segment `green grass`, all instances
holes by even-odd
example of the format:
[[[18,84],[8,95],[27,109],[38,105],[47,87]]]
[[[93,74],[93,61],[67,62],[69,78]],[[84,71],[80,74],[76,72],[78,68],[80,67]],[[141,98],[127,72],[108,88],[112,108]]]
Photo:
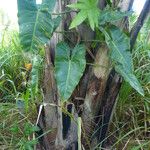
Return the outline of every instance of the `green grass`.
[[[36,113],[35,103],[31,102],[30,85],[30,79],[31,73],[25,67],[25,63],[31,63],[32,57],[27,53],[23,52],[19,42],[19,37],[18,32],[6,30],[3,34],[2,40],[0,46],[0,149],[8,149],[15,150],[17,149],[22,150],[26,150],[33,149],[33,146],[38,142],[34,139],[33,132],[37,130],[37,129],[34,125],[36,121]],[[27,80],[28,75],[29,79]]]
[[[0,149],[6,149],[17,150],[15,149],[22,150],[28,150],[32,148],[34,144],[38,143],[37,142],[34,138],[34,134],[33,133],[39,129],[33,125],[34,121],[33,123],[30,121],[36,119],[30,116],[34,115],[32,113],[28,113],[28,115],[24,116],[26,115],[20,114],[20,113],[15,105],[16,104],[8,103],[0,103]]]

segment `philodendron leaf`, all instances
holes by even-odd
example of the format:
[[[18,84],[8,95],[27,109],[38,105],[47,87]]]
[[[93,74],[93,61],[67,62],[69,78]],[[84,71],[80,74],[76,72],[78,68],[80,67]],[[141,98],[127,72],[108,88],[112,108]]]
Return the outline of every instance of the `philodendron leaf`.
[[[52,19],[51,14],[52,11],[55,5],[55,1],[57,0],[43,0],[42,3],[43,4],[36,4],[36,0],[17,0],[18,4],[18,18],[20,34],[20,40],[24,50],[36,52],[37,53],[39,49],[42,49],[44,45],[45,44],[46,44],[51,37],[53,32],[55,29],[59,24],[59,22],[60,18],[58,18]]]
[[[79,82],[81,77],[82,76],[85,69],[86,64],[85,53],[85,47],[82,45],[76,45],[73,49],[69,47],[66,43],[59,43],[57,46],[56,50],[55,61],[55,75],[59,93],[61,98],[63,101],[67,101],[71,95],[73,91]]]
[[[138,92],[142,95],[144,95],[144,92],[139,82],[136,77],[133,73],[133,66],[132,57],[130,51],[130,41],[126,34],[125,34],[118,28],[114,26],[113,25],[110,29],[109,27],[109,33],[104,29],[101,26],[100,30],[104,33],[107,45],[109,47],[110,51],[110,55],[111,59],[114,63],[115,70],[125,79],[125,81],[129,82],[130,85]]]

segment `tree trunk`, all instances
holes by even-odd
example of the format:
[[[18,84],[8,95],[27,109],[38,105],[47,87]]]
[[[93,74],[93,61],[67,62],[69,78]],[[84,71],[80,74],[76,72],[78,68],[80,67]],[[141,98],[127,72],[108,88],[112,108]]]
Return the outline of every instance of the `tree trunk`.
[[[55,33],[50,43],[50,49],[46,48],[45,53],[46,57],[44,83],[44,107],[43,112],[39,120],[38,124],[44,134],[47,130],[51,130],[48,133],[41,137],[40,142],[37,149],[43,149],[47,150],[54,149],[77,150],[79,145],[78,140],[79,139],[77,121],[78,123],[78,117],[81,117],[82,121],[82,147],[85,149],[94,149],[100,142],[103,148],[106,145],[104,140],[106,137],[112,113],[121,85],[122,81],[121,77],[117,74],[111,66],[108,56],[108,49],[106,44],[97,44],[96,49],[92,49],[89,41],[94,39],[95,34],[89,27],[84,24],[80,25],[77,29],[77,31],[73,30],[72,29],[73,33],[68,32],[70,23],[75,14],[74,12],[68,13],[63,16],[62,23],[58,30],[68,33],[64,37]],[[53,60],[55,47],[58,42],[64,40],[71,46],[75,44],[79,39],[85,41],[87,50],[87,62],[95,64],[91,65],[87,64],[84,74],[79,84],[72,95],[69,102],[65,103],[62,107],[57,91],[57,89],[53,71],[54,67]],[[66,1],[57,0],[56,11],[59,7],[60,12],[65,11],[66,5],[76,2],[78,0],[64,0]],[[122,11],[126,11],[130,9],[131,5],[133,4],[133,0],[121,0],[119,6]],[[126,30],[128,27],[128,22],[126,17],[123,21],[116,23],[120,27],[124,29],[126,23]],[[106,5],[106,0],[100,0],[99,2],[99,6],[102,10]],[[117,3],[114,1],[114,5]]]

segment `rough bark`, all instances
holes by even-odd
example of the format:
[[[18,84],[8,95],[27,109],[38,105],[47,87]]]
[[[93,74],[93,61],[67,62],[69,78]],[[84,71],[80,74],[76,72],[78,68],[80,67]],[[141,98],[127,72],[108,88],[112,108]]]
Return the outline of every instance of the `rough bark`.
[[[89,74],[90,72],[90,78],[88,84],[85,98],[84,102],[82,115],[81,115],[83,123],[83,127],[86,137],[90,142],[91,140],[93,132],[94,134],[95,123],[95,119],[98,118],[99,118],[99,109],[101,105],[102,98],[105,90],[107,80],[110,70],[110,64],[108,56],[108,49],[105,45],[101,47],[100,47],[96,55],[95,63],[93,64],[96,66],[91,69],[92,68],[88,68],[90,69]]]
[[[96,59],[95,63],[98,59],[99,65],[99,67],[95,68],[95,72],[91,68],[90,75],[90,79],[88,83],[88,87],[87,90],[83,107],[82,117],[84,132],[85,130],[84,137],[86,137],[86,141],[88,140],[90,144],[90,147],[87,144],[87,148],[93,148],[99,143],[105,139],[109,125],[111,116],[114,105],[116,102],[117,96],[119,92],[121,85],[121,77],[119,76],[113,71],[109,74],[109,72],[111,69],[108,57],[107,50],[108,52],[106,45],[105,48],[104,47],[100,48],[96,54]],[[133,0],[127,0],[129,1],[120,1],[119,6],[121,11],[128,11],[130,8],[129,4],[133,4]],[[119,28],[124,28],[125,22],[123,21],[127,18],[122,21],[118,23]],[[107,69],[107,73],[106,71],[102,76],[103,69],[104,71],[104,65]],[[98,55],[99,51],[101,54],[104,49],[105,54],[105,55],[102,54]],[[122,2],[125,4],[127,5],[122,5]],[[128,28],[128,24],[127,23],[126,28]],[[99,76],[97,76],[97,73],[99,73]],[[106,60],[108,61],[103,61]],[[109,80],[108,78],[109,75]]]
[[[116,74],[114,70],[112,70],[107,81],[105,91],[102,98],[101,103],[101,105],[99,109],[99,114],[97,115],[102,117],[100,117],[95,119],[96,126],[95,127],[95,132],[93,136],[93,141],[91,142],[96,142],[96,144],[95,145],[101,142],[102,147],[105,147],[105,143],[107,143],[103,140],[107,137],[106,136],[109,125],[111,116],[113,115],[113,109],[115,105],[116,101],[116,99],[118,95],[121,85],[122,81],[121,77],[117,74]]]
[[[42,111],[42,115],[41,115],[39,120],[38,125],[41,129],[41,130],[45,132],[49,131],[47,134],[42,137],[41,138],[40,140],[42,144],[41,147],[41,149],[51,149],[55,147],[55,142],[58,129],[58,112],[57,114],[58,108],[58,102],[56,84],[55,82],[53,70],[54,70],[50,55],[50,51],[48,47],[45,50],[45,57],[46,55],[45,64],[44,82],[44,94],[43,107],[44,107]]]

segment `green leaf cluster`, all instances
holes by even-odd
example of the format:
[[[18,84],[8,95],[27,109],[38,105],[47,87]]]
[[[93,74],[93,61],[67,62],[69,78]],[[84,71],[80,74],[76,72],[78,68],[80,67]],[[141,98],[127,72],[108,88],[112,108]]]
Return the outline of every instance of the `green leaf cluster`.
[[[130,15],[130,13],[126,12],[125,13],[114,10],[107,8],[104,10],[99,10],[97,6],[99,0],[80,0],[74,4],[68,5],[68,7],[79,10],[79,12],[74,19],[70,25],[70,29],[76,27],[80,24],[87,19],[92,30],[98,28],[105,36],[105,40],[110,51],[110,57],[114,66],[115,70],[136,90],[142,95],[144,95],[143,89],[137,79],[133,72],[133,67],[132,58],[130,50],[130,41],[128,36],[122,31],[117,27],[111,24],[121,19],[126,16]],[[20,34],[20,39],[24,49],[30,51],[37,53],[48,41],[51,37],[54,31],[59,24],[61,18],[52,19],[51,13],[55,4],[55,0],[43,0],[41,5],[37,5],[35,0],[18,0],[18,11]],[[69,47],[67,43],[62,42],[57,45],[56,49],[55,60],[55,74],[58,90],[62,101],[67,101],[70,97],[75,88],[79,82],[82,76],[85,69],[86,63],[85,54],[86,56],[86,51],[84,45],[78,44],[73,48]],[[33,60],[32,81],[31,79],[32,91],[33,95],[37,93],[38,87],[38,71],[39,61],[36,56]],[[106,30],[101,26],[106,26]]]
[[[76,16],[72,22],[70,26],[70,29],[75,27],[79,25],[84,21],[87,19],[88,19],[89,23],[90,26],[93,31],[95,27],[98,27],[98,20],[100,13],[100,11],[97,6],[98,0],[79,0],[78,3],[73,3],[75,4],[68,5],[68,7],[80,10],[78,14]]]

